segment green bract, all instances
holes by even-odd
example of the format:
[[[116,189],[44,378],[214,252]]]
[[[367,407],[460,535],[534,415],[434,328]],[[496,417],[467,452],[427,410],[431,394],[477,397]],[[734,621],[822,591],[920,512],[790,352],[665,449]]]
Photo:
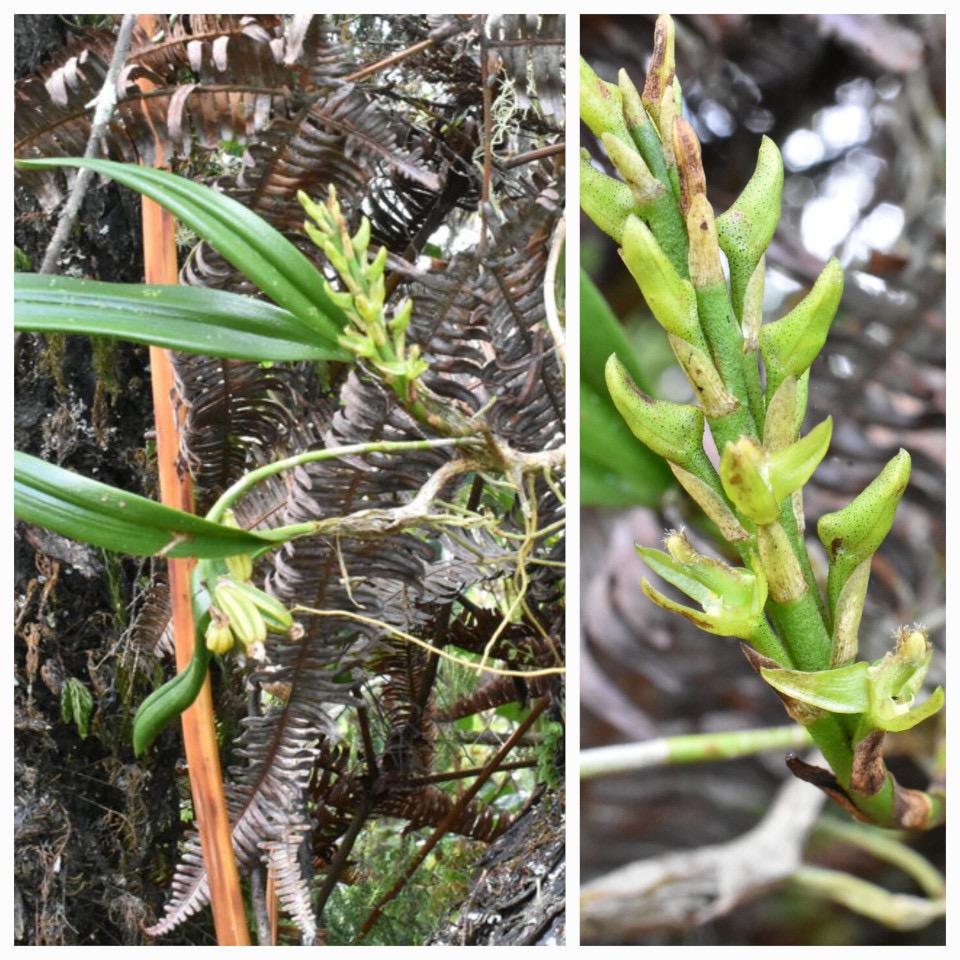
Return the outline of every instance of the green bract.
[[[847,506],[838,511],[822,516],[817,526],[818,534],[830,557],[829,585],[828,589],[831,610],[835,609],[837,598],[843,586],[859,565],[876,551],[891,528],[897,507],[910,479],[911,459],[907,451],[902,449],[886,465],[876,479]]]
[[[720,245],[727,257],[730,265],[732,305],[737,315],[742,319],[742,309],[746,287],[772,238],[779,220],[783,181],[783,165],[780,152],[772,140],[764,136],[761,142],[755,173],[731,208],[717,220],[717,229]]]
[[[838,261],[832,259],[825,267],[810,293],[785,317],[762,328],[760,332],[760,348],[766,365],[768,380],[767,395],[771,397],[785,377],[797,377],[807,370],[822,348],[839,305],[843,289],[843,273]]]
[[[623,140],[630,139],[623,115],[621,90],[616,86],[602,81],[581,56],[580,61],[580,112],[581,118],[598,138],[604,133],[610,133]]]
[[[588,157],[581,153],[580,162],[580,183],[589,185],[589,189],[583,193],[581,201],[585,210],[598,227],[618,242],[622,240],[624,225],[629,215],[641,212],[629,186],[606,175],[592,165]]]
[[[694,406],[652,399],[640,391],[616,356],[610,356],[606,366],[606,382],[614,403],[635,436],[667,461],[692,469],[703,466],[706,460],[702,447],[704,421],[702,412]]]
[[[871,665],[863,661],[819,672],[808,672],[780,669],[760,669],[764,679],[780,692],[803,703],[835,713],[862,715],[856,739],[861,740],[872,730],[897,732],[909,729],[940,710],[944,702],[943,690],[939,686],[924,703],[914,707],[914,701],[921,688],[929,666],[932,650],[924,632],[919,629],[901,632],[895,650]]]
[[[706,346],[699,326],[696,294],[692,284],[678,273],[648,227],[638,216],[628,216],[625,221],[622,236],[623,248],[621,254],[657,321],[670,333],[696,346]]]

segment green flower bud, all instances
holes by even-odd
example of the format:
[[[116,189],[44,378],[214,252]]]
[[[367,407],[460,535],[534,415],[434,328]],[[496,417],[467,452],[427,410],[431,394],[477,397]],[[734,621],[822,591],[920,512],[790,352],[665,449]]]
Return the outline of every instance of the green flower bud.
[[[412,318],[413,302],[410,298],[405,298],[395,307],[392,319],[388,321],[388,326],[394,333],[396,337],[401,337],[406,331]]]
[[[580,61],[580,116],[598,139],[605,133],[610,133],[627,143],[631,140],[623,115],[622,94],[618,87],[601,80],[581,56]]]
[[[678,604],[661,594],[645,580],[641,583],[644,593],[659,606],[680,614],[712,634],[751,640],[764,618],[763,610],[767,593],[766,581],[762,570],[759,566],[752,572],[742,568],[733,568],[719,560],[697,554],[683,533],[674,532],[667,537],[666,543],[669,553],[638,547],[638,553],[656,574],[700,604],[703,612]]]
[[[371,225],[368,217],[362,217],[359,227],[352,240],[353,247],[357,255],[361,257],[365,255],[369,245],[371,234]]]
[[[872,728],[896,732],[908,729],[940,710],[944,700],[943,689],[938,687],[923,705],[914,708],[913,703],[923,684],[932,656],[932,646],[923,627],[901,628],[897,636],[895,650],[873,664],[867,671],[869,702],[868,712],[864,719]]]
[[[205,632],[205,645],[212,652],[216,654],[223,654],[229,651],[234,646],[235,638],[228,619],[222,616],[216,607],[211,607],[211,618]]]
[[[842,268],[834,257],[827,263],[811,291],[794,309],[781,319],[763,327],[760,332],[760,347],[768,375],[768,397],[772,394],[786,376],[799,376],[807,370],[822,348],[841,299],[844,285]]]
[[[324,279],[323,284],[325,293],[335,305],[346,312],[353,312],[354,301],[353,296],[350,292],[337,290],[332,287],[328,281]]]
[[[388,255],[388,251],[386,247],[381,247],[373,261],[371,261],[367,267],[367,277],[372,282],[380,280],[384,273]]]
[[[769,465],[766,453],[757,441],[751,437],[744,435],[735,442],[727,443],[721,456],[720,465],[720,477],[724,490],[732,503],[743,515],[758,524],[769,524],[779,517],[779,503],[775,497],[769,475]]]
[[[828,451],[832,432],[832,418],[828,417],[813,428],[803,437],[783,448],[768,453],[771,483],[775,497],[780,501],[805,485]]]
[[[661,102],[668,85],[675,74],[675,28],[672,18],[665,14],[659,16],[656,22],[653,53],[649,64],[642,96],[642,102],[650,116],[659,124]]]
[[[675,336],[701,348],[706,346],[699,326],[696,293],[691,283],[681,277],[650,230],[640,218],[632,216],[627,218],[623,230],[621,256],[637,283],[652,313],[663,328]]]
[[[400,377],[410,381],[415,380],[429,369],[429,364],[419,358],[419,351],[415,347],[409,353],[405,359],[391,361],[381,360],[376,361],[377,369],[393,377]]]
[[[360,357],[368,359],[375,359],[378,355],[377,348],[369,336],[351,328],[347,328],[338,338],[338,343],[345,349]]]
[[[231,577],[238,581],[243,581],[250,580],[253,575],[253,562],[250,554],[236,554],[225,558],[226,567]]]
[[[727,444],[721,457],[720,474],[724,489],[731,501],[746,516],[758,524],[772,523],[779,515],[779,506],[782,501],[804,485],[817,467],[828,449],[832,428],[832,419],[828,418],[809,432],[806,436],[782,449],[770,453],[750,436],[741,436],[737,441]]]
[[[772,238],[779,220],[783,182],[783,167],[781,155],[773,141],[763,136],[754,174],[736,201],[716,222],[720,245],[727,257],[730,269],[731,296],[736,316],[742,323],[744,294],[747,285]]]
[[[330,228],[327,208],[323,205],[315,203],[304,191],[300,190],[297,194],[297,199],[303,208],[306,214],[312,219],[326,232],[330,233]]]
[[[595,168],[590,161],[588,152],[582,149],[580,161],[580,199],[581,207],[599,228],[619,243],[622,242],[625,221],[631,214],[639,213],[639,208],[629,186],[625,183],[610,177]]]
[[[837,600],[843,587],[858,566],[873,555],[891,528],[897,506],[908,484],[911,464],[909,453],[902,449],[888,462],[876,479],[847,506],[838,511],[822,516],[817,526],[819,538],[827,550],[830,560],[828,583],[828,594],[831,613],[836,617]]]
[[[623,364],[612,354],[605,367],[606,384],[615,405],[635,436],[661,457],[697,473],[702,469],[705,458],[702,447],[704,423],[703,413],[695,406],[652,399],[638,389]]]

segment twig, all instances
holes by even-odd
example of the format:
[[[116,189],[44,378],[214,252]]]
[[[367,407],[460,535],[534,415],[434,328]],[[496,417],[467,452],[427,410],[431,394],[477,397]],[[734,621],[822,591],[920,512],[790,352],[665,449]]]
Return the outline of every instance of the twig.
[[[85,158],[93,157],[99,150],[102,137],[117,101],[116,84],[128,53],[137,16],[133,14],[125,14],[121,23],[112,59],[102,88],[96,99],[96,105],[90,134],[84,153]],[[48,274],[56,272],[56,264],[72,230],[93,174],[91,169],[83,168],[77,174],[66,205],[44,257],[39,273]]]
[[[564,326],[560,318],[557,304],[556,287],[557,273],[562,251],[565,245],[565,220],[562,216],[557,223],[550,241],[550,249],[544,277],[544,306],[549,329],[552,336],[564,371],[566,366]]]
[[[561,155],[565,153],[566,143],[557,143],[524,152],[513,156],[500,162],[502,169],[509,169],[542,159],[555,155]]]
[[[524,670],[497,668],[483,662],[475,662],[436,648],[427,642],[395,627],[385,621],[346,610],[337,609],[323,610],[301,605],[296,605],[291,608],[291,613],[296,614],[301,613],[321,617],[345,618],[377,627],[387,632],[390,636],[418,646],[432,654],[472,670],[497,676],[508,676],[526,678],[563,674],[567,671],[564,667],[555,667]]]
[[[373,64],[367,66],[345,78],[345,82],[355,82],[389,67],[458,33],[465,31],[471,27],[471,21],[464,21],[461,25],[457,24],[449,25],[449,29],[436,32],[428,38]]]
[[[805,895],[828,899],[894,930],[905,931],[921,929],[933,921],[946,915],[946,900],[944,896],[932,899],[913,895],[893,893],[875,884],[842,871],[802,865],[792,877],[792,886]]]
[[[602,777],[630,771],[673,764],[711,761],[751,755],[768,750],[801,749],[811,745],[811,739],[806,729],[796,724],[765,729],[666,737],[641,742],[611,745],[582,751],[580,755],[580,780]]]
[[[807,836],[819,814],[824,800],[824,795],[793,779],[781,788],[771,809],[757,826],[729,843],[701,848],[629,864],[585,885],[581,893],[581,935],[585,941],[626,941],[658,931],[688,929],[724,915],[740,903],[753,898],[794,875],[800,865]]]

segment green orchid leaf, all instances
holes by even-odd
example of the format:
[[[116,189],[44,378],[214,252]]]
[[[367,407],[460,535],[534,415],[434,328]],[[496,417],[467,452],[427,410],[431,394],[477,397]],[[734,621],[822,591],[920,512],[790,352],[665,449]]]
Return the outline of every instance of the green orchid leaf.
[[[652,507],[660,503],[664,492],[673,482],[664,461],[642,444],[638,444],[604,388],[602,393],[597,392],[582,377],[580,395],[581,451],[580,465],[581,487],[581,504],[611,507],[641,504]]]
[[[608,358],[615,353],[634,383],[643,391],[649,393],[655,388],[649,371],[645,369],[619,321],[604,296],[585,271],[580,269],[580,312],[581,322],[580,371],[581,381],[601,395],[608,395],[604,371]]]
[[[253,361],[346,360],[351,356],[342,347],[322,340],[309,332],[287,311],[267,302],[223,291],[189,286],[116,284],[67,277],[20,273],[14,277],[15,330],[108,336],[181,351]]]
[[[169,557],[220,557],[262,550],[273,541],[269,536],[220,525],[82,476],[22,452],[14,451],[15,480],[14,493],[15,516],[29,523],[38,525],[72,539],[115,551],[136,555],[162,554]]]
[[[107,160],[72,158],[44,158],[33,160],[18,160],[17,165],[24,168],[85,167],[149,197],[168,210],[210,244],[273,301],[290,312],[308,331],[328,344],[334,344],[347,321],[346,315],[326,293],[322,274],[289,240],[255,213],[223,194],[165,171]]]

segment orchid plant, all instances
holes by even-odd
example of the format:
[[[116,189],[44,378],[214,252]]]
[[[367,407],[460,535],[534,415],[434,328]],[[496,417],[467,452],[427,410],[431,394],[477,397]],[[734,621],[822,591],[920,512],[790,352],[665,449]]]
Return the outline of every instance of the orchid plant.
[[[580,113],[620,177],[607,176],[583,149],[580,164],[582,209],[620,246],[620,255],[669,341],[697,401],[697,405],[656,400],[637,387],[629,356],[620,350],[606,360],[605,377],[610,397],[634,436],[665,463],[741,562],[737,566],[697,552],[682,530],[666,534],[665,551],[637,547],[649,568],[694,603],[679,603],[645,580],[641,589],[655,603],[687,618],[708,633],[739,638],[749,662],[780,697],[790,717],[806,727],[831,768],[827,771],[794,757],[787,761],[793,773],[821,788],[859,819],[886,827],[924,829],[943,821],[943,793],[905,789],[883,763],[884,733],[911,728],[942,709],[945,693],[939,687],[924,700],[921,692],[933,650],[922,626],[901,627],[892,650],[872,664],[858,658],[858,633],[874,555],[890,528],[910,475],[910,455],[902,449],[847,507],[821,517],[816,528],[830,561],[825,597],[818,586],[804,540],[803,488],[829,449],[832,427],[830,416],[803,434],[811,366],[825,342],[843,293],[843,271],[837,259],[829,260],[810,292],[780,320],[763,322],[765,251],[779,222],[784,170],[779,150],[766,136],[760,146],[756,171],[733,205],[718,217],[709,201],[697,135],[682,115],[681,88],[675,73],[674,22],[664,15],[657,22],[654,50],[642,92],[622,70],[616,84],[604,81],[580,59]],[[705,425],[720,455],[716,467],[704,449]]]

